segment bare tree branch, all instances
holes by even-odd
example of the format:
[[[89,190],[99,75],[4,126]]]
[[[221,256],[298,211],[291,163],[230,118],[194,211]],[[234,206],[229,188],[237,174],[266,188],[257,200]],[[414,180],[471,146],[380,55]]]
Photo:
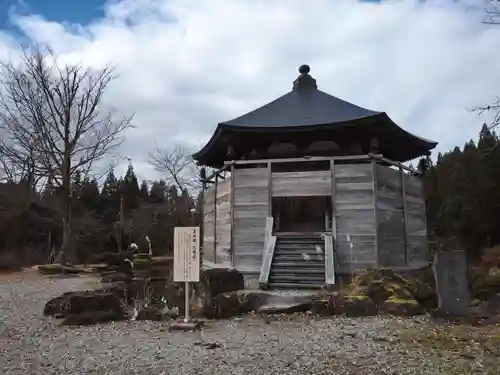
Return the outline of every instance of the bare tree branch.
[[[186,148],[179,146],[177,146],[171,149],[163,149],[157,146],[156,147],[155,151],[148,154],[148,161],[155,170],[161,173],[163,177],[168,184],[176,186],[180,191],[187,190],[191,192],[197,192],[201,187],[201,182],[199,176],[199,169]]]
[[[491,24],[495,25],[500,24],[500,1],[498,0],[486,0],[485,13],[485,15],[483,19],[483,23],[487,24]]]
[[[121,145],[124,131],[131,126],[131,118],[116,119],[113,112],[102,112],[102,100],[105,90],[113,78],[113,70],[109,67],[99,70],[95,70],[77,65],[59,65],[57,56],[50,50],[35,47],[25,50],[20,64],[0,62],[0,81],[3,89],[0,95],[0,124],[3,136],[0,140],[0,155],[7,164],[20,168],[27,163],[33,176],[49,178],[61,188],[66,201],[64,219],[63,250],[69,240],[71,177],[78,171],[83,174],[87,174],[95,164]]]
[[[486,125],[491,129],[497,127],[500,123],[500,99],[498,96],[491,104],[476,106],[470,109],[472,112],[476,112],[479,116],[483,116],[489,113],[493,112],[493,116]],[[483,23],[496,25],[500,25],[500,0],[485,0],[485,15],[483,21]]]
[[[496,98],[496,99],[492,104],[476,106],[471,109],[472,112],[476,112],[478,115],[483,116],[489,113],[493,112],[493,116],[487,125],[488,125],[489,128],[494,128],[500,125],[500,98]]]

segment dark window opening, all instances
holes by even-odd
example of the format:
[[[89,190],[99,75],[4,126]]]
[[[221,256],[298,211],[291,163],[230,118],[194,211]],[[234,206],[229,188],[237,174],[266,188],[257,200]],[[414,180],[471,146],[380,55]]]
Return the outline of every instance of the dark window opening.
[[[272,172],[294,172],[309,171],[313,171],[330,170],[330,160],[325,161],[317,161],[289,162],[271,163]]]

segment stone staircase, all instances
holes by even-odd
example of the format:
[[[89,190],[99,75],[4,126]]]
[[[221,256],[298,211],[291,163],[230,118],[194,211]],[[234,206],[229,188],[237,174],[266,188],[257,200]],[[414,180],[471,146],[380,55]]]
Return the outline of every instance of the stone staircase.
[[[321,289],[325,284],[325,266],[324,241],[320,234],[288,234],[284,235],[278,235],[272,260],[268,286],[272,289]]]

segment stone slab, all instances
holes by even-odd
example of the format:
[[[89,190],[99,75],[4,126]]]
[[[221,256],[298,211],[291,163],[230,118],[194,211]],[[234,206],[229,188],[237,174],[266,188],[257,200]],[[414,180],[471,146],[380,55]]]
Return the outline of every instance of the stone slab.
[[[439,251],[435,253],[433,268],[436,282],[436,288],[438,295],[438,308],[444,312],[455,315],[469,315],[471,311],[470,308],[470,293],[467,280],[467,264],[465,251],[461,250],[450,250],[446,251]]]

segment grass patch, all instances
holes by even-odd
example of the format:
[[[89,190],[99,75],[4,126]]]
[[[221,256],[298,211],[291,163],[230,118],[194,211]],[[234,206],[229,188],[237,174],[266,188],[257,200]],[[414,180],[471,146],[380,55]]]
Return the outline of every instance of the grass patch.
[[[500,362],[500,325],[476,327],[478,326],[449,324],[431,327],[422,327],[421,329],[413,328],[403,329],[398,334],[400,342],[410,349],[413,348],[422,350],[432,356],[450,358],[453,365],[446,374],[468,374],[477,373],[475,362],[480,362],[483,367],[482,373],[488,375],[500,375],[500,368],[498,365]]]

